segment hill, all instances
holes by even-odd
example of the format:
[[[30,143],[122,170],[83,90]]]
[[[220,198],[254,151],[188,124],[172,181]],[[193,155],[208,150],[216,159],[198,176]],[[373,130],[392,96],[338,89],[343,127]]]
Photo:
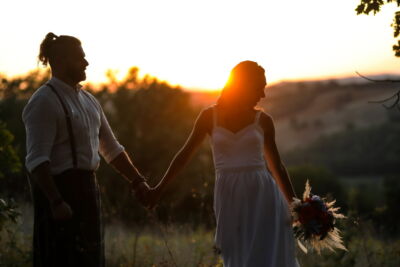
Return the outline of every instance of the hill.
[[[365,80],[346,78],[348,79],[336,80],[292,82],[283,82],[267,87],[266,96],[259,104],[266,112],[272,115],[275,121],[278,146],[283,153],[297,148],[304,147],[312,143],[322,136],[328,136],[346,130],[364,128],[385,123],[388,119],[387,110],[379,104],[369,102],[385,99],[393,95],[400,87],[389,83],[359,82]],[[205,106],[215,103],[219,93],[197,92],[191,93],[192,103],[198,106]]]

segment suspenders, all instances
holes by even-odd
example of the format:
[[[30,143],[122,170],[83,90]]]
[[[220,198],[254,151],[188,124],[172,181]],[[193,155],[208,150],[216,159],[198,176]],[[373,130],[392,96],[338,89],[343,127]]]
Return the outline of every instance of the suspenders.
[[[66,117],[66,123],[69,137],[71,150],[72,154],[73,164],[73,168],[76,169],[77,167],[77,157],[76,150],[75,141],[72,129],[72,126],[71,117],[62,99],[59,94],[51,84],[47,83],[46,85],[50,87],[53,92],[54,92],[62,106],[63,109]]]

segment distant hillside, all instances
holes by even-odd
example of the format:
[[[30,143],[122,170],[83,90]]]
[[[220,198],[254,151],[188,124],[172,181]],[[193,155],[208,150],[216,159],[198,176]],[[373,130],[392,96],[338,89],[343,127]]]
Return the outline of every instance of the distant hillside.
[[[363,128],[380,124],[387,121],[387,110],[379,104],[373,104],[368,102],[387,98],[392,95],[400,88],[400,84],[360,82],[364,79],[347,78],[349,79],[302,82],[283,82],[266,88],[266,97],[259,104],[266,112],[272,115],[275,120],[278,146],[282,152],[289,151],[295,148],[307,146],[322,136],[327,136],[345,130]],[[193,92],[192,97],[192,103],[198,106],[207,106],[215,102],[219,94],[215,93]],[[387,78],[381,75],[380,79]]]
[[[349,177],[356,176],[382,177],[384,175],[397,175],[400,171],[400,112],[397,110],[392,110],[388,121],[382,124],[364,128],[356,129],[349,129],[326,137],[322,137],[305,148],[296,149],[283,155],[286,164],[295,166],[304,165],[323,166],[337,175],[345,176]]]

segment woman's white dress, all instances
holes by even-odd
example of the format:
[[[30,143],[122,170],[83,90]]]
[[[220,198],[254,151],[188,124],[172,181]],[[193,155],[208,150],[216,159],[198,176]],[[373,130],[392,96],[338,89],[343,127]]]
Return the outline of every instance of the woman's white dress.
[[[211,136],[211,143],[216,171],[216,178],[214,196],[214,209],[217,225],[215,239],[216,245],[221,251],[225,267],[295,267],[299,266],[295,257],[295,244],[290,219],[289,209],[286,200],[266,167],[264,156],[264,135],[263,130],[259,125],[260,110],[256,113],[255,122],[235,133],[219,126],[216,121],[216,110],[214,106],[214,125]]]

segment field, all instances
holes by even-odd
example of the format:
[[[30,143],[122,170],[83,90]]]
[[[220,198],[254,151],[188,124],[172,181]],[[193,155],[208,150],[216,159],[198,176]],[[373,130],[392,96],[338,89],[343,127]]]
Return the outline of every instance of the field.
[[[276,128],[276,138],[282,158],[288,170],[297,195],[301,195],[306,179],[310,180],[314,193],[336,199],[338,204],[348,218],[340,225],[348,251],[326,252],[322,254],[298,252],[297,257],[302,267],[336,266],[349,267],[400,266],[400,175],[400,114],[397,109],[388,110],[377,104],[370,104],[369,101],[383,99],[392,95],[397,89],[392,85],[333,81],[285,82],[267,87],[267,97],[259,105],[274,117]],[[205,141],[191,162],[169,187],[157,210],[157,216],[150,215],[132,198],[124,180],[103,161],[97,171],[103,202],[107,264],[112,267],[145,266],[222,266],[221,259],[213,250],[214,223],[212,210],[214,177],[213,160],[209,146]],[[155,80],[151,83],[139,79],[133,71],[126,79],[117,84],[105,84],[101,89],[88,87],[102,105],[115,134],[142,173],[148,177],[151,186],[157,183],[177,151],[185,141],[201,108],[215,102],[218,93],[190,93]],[[11,79],[0,75],[0,148],[0,198],[8,201],[15,198],[20,215],[15,223],[6,206],[0,204],[0,267],[28,267],[32,265],[32,207],[23,164],[25,156],[25,130],[21,120],[21,114],[27,100],[47,78],[34,71],[20,78]]]
[[[213,229],[194,228],[188,225],[164,224],[157,221],[153,215],[148,215],[148,225],[127,227],[117,222],[108,225],[105,230],[106,254],[107,266],[114,267],[147,267],[186,266],[190,267],[211,266],[222,266],[222,261],[213,248]],[[348,252],[339,251],[335,252],[325,252],[320,255],[314,252],[304,253],[298,249],[297,254],[300,265],[304,267],[323,267],[340,266],[373,267],[377,266],[394,267],[399,266],[400,240],[384,239],[377,234],[369,224],[361,221],[352,221],[353,218],[346,221],[342,226]],[[7,231],[1,232],[0,247],[0,266],[14,267],[31,267],[32,217],[32,211],[30,205],[22,205],[20,210],[22,214],[16,225],[10,225]]]

